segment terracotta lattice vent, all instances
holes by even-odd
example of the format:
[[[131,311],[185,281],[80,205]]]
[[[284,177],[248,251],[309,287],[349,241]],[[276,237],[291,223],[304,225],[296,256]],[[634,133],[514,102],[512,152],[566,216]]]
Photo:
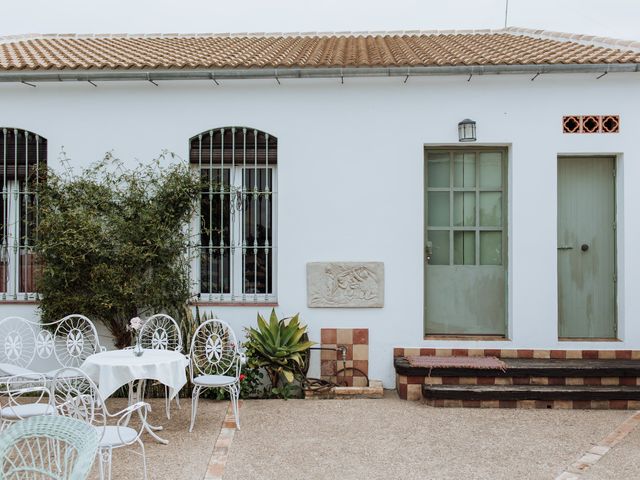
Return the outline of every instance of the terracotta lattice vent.
[[[572,115],[568,116],[564,116],[562,124],[563,133],[618,133],[620,128],[620,120],[618,115]]]

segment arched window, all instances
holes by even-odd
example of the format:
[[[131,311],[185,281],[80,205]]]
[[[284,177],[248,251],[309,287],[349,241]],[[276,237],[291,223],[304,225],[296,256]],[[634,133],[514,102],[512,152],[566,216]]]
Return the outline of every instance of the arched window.
[[[206,131],[190,139],[190,162],[200,173],[204,188],[201,193],[199,219],[194,226],[198,233],[199,242],[197,259],[193,265],[200,300],[218,302],[248,302],[259,303],[275,301],[276,269],[275,255],[276,251],[275,241],[277,184],[276,179],[277,151],[277,139],[268,133],[245,127],[225,127]]]
[[[0,299],[5,300],[25,300],[34,297],[37,267],[33,249],[37,239],[38,211],[38,188],[41,180],[40,169],[46,165],[47,157],[47,140],[37,134],[24,130],[14,128],[0,127],[0,180],[2,188],[2,197],[0,261]]]

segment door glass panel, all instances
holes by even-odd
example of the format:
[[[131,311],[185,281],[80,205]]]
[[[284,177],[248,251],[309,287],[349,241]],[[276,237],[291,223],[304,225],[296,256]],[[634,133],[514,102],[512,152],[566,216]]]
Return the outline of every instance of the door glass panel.
[[[480,232],[480,265],[502,265],[502,232],[498,231]]]
[[[480,158],[479,160],[480,166],[480,188],[502,188],[502,157],[501,153],[493,152],[484,152],[479,154]]]
[[[459,265],[475,265],[475,232],[471,231],[454,231],[454,264]]]
[[[434,231],[432,230],[428,232],[428,239],[431,243],[431,256],[429,264],[434,265],[449,265],[449,230],[442,230]]]
[[[454,156],[454,187],[475,187],[476,181],[476,174],[475,153],[456,153]]]
[[[476,216],[476,201],[475,192],[454,192],[454,200],[453,221],[455,226],[475,226]]]
[[[449,153],[431,153],[428,157],[428,187],[433,188],[445,188],[450,186],[450,170]]]
[[[480,192],[480,211],[479,213],[481,226],[501,226],[502,212],[502,194],[499,192]]]
[[[449,197],[449,191],[441,192],[428,192],[428,226],[449,226],[450,222],[449,215],[450,204]]]

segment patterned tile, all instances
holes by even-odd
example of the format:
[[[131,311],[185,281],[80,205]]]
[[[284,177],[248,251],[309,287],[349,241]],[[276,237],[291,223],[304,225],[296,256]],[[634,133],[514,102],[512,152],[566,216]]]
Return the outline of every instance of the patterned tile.
[[[368,376],[369,347],[368,343],[369,335],[368,329],[360,328],[355,329],[338,328],[334,329],[321,329],[321,340],[333,341],[333,343],[321,343],[323,348],[345,347],[346,351],[346,359],[344,363],[341,351],[324,350],[321,359],[321,372],[322,378],[341,385],[366,387],[366,378],[361,373],[354,371],[355,367]],[[406,349],[396,349],[397,353],[405,353]],[[406,386],[406,376],[403,382]],[[397,383],[403,383],[402,379]]]

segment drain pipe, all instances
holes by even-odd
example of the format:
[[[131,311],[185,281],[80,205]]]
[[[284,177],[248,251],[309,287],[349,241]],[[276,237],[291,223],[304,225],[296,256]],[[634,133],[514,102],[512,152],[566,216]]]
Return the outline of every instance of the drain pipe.
[[[640,72],[640,63],[613,63],[609,64],[536,64],[514,65],[474,65],[391,67],[346,67],[260,68],[229,69],[163,70],[156,69],[140,70],[99,70],[49,71],[0,71],[0,82],[16,82],[20,83],[39,82],[60,82],[73,81],[88,82],[111,81],[143,81],[147,82],[181,80],[207,80],[218,84],[218,81],[232,79],[271,79],[275,80],[309,78],[382,77],[401,77],[406,79],[415,76],[450,75],[526,74],[567,73]]]

